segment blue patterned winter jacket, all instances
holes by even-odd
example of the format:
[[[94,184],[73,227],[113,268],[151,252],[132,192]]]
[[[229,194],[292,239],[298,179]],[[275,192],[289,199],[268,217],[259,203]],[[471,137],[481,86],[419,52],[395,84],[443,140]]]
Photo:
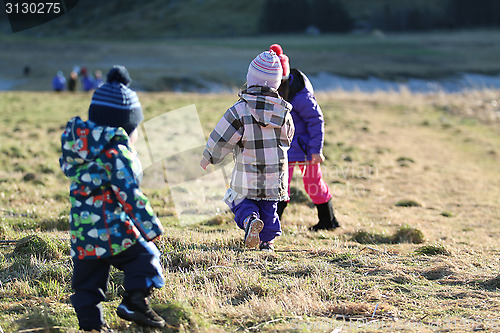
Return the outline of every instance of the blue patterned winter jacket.
[[[80,259],[92,259],[109,257],[118,254],[141,240],[151,241],[163,233],[163,229],[147,198],[140,189],[138,178],[141,171],[140,163],[129,144],[128,136],[122,128],[96,126],[92,121],[83,122],[78,116],[69,121],[61,138],[62,152],[60,163],[62,171],[71,180],[70,191],[71,210],[70,215],[71,256]]]

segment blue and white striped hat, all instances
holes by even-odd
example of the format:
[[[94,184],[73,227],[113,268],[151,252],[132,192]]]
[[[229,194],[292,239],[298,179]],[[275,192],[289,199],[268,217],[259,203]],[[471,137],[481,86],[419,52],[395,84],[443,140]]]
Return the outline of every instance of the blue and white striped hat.
[[[125,67],[121,66],[114,66],[109,72],[107,76],[107,82],[95,90],[89,109],[89,119],[98,125],[102,126],[121,127],[129,134],[142,122],[144,118],[140,102],[136,92],[128,87],[131,81],[129,74]]]

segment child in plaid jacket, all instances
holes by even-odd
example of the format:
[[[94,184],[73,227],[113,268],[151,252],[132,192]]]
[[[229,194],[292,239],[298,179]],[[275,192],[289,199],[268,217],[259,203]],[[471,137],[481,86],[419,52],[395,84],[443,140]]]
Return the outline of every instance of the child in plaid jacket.
[[[250,64],[247,75],[247,88],[239,93],[240,100],[229,108],[210,135],[200,164],[205,169],[210,164],[218,164],[232,151],[234,155],[235,165],[232,173],[230,187],[226,193],[224,200],[235,215],[235,220],[238,226],[245,231],[244,242],[249,249],[257,246],[262,250],[273,250],[273,239],[281,234],[281,227],[277,212],[278,201],[288,200],[288,178],[287,151],[293,138],[294,128],[290,113],[291,105],[280,97],[276,90],[281,82],[282,71],[279,59],[274,52],[265,51],[258,56]]]

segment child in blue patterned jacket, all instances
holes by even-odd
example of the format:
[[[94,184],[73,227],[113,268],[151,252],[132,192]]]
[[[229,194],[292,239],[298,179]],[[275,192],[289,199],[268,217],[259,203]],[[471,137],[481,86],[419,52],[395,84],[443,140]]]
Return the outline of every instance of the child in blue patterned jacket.
[[[148,297],[152,288],[161,288],[165,283],[159,259],[160,253],[152,241],[163,233],[163,229],[148,200],[139,187],[138,180],[141,170],[140,163],[131,145],[137,138],[137,127],[143,119],[142,109],[136,93],[128,87],[130,76],[123,66],[114,66],[108,74],[106,83],[95,91],[89,109],[89,121],[84,122],[78,116],[69,121],[61,139],[62,145],[61,167],[66,176],[71,180],[70,193],[71,208],[70,217],[71,251],[74,267],[72,285],[74,292],[71,298],[81,329],[88,331],[106,329],[101,303],[105,297],[110,265],[124,271],[124,298],[117,310],[118,316],[144,326],[163,327],[166,322],[154,312],[148,303]]]
[[[280,97],[277,90],[281,82],[282,72],[280,61],[275,52],[261,52],[250,64],[247,73],[247,88],[239,93],[240,100],[227,110],[210,135],[200,164],[205,169],[210,164],[220,163],[229,153],[233,152],[235,164],[232,174],[230,187],[226,193],[224,200],[235,215],[235,220],[238,226],[245,231],[244,240],[246,247],[252,248],[258,246],[261,250],[272,251],[274,239],[281,234],[281,226],[277,211],[278,202],[288,200],[288,174],[287,151],[293,138],[294,128],[290,113],[291,105]]]

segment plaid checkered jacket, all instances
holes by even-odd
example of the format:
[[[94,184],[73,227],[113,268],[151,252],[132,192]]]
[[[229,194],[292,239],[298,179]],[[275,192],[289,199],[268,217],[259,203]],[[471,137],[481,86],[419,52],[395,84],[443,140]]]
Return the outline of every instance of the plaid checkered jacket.
[[[230,186],[232,190],[247,198],[257,200],[288,200],[288,168],[287,153],[294,134],[294,127],[290,112],[292,106],[278,95],[277,91],[267,87],[253,86],[239,93],[240,100],[227,110],[210,135],[203,155],[212,164],[220,163],[228,153],[233,152],[235,164],[232,174]]]

